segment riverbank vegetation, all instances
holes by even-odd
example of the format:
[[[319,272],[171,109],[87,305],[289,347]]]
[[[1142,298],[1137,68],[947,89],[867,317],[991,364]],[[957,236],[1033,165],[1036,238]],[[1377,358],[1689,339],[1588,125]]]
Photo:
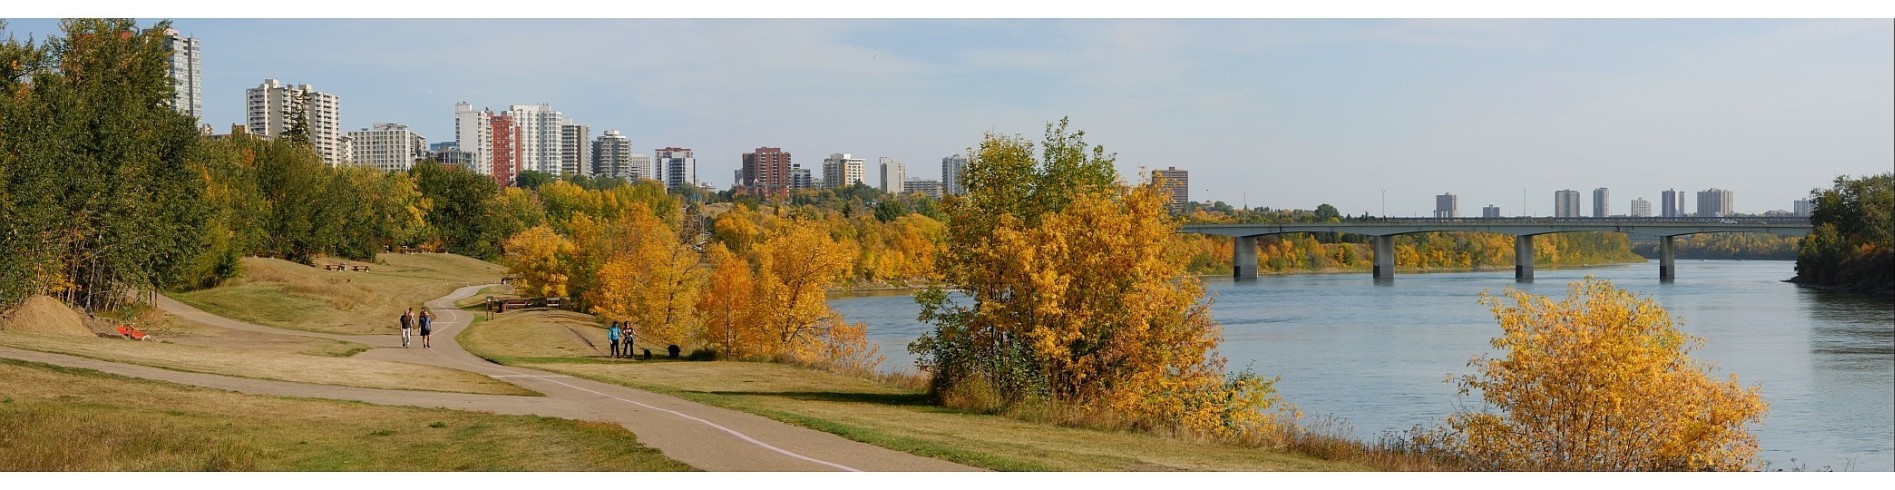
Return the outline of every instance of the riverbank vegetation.
[[[1792,260],[1796,258],[1802,237],[1787,236],[1765,233],[1708,233],[1682,236],[1674,239],[1673,247],[1674,257],[1680,259],[1732,260]],[[1633,248],[1634,252],[1648,259],[1659,259],[1658,243],[1654,242],[1637,244]]]
[[[1802,242],[1797,254],[1796,275],[1792,280],[1797,283],[1860,292],[1895,293],[1895,172],[1858,178],[1838,177],[1831,189],[1813,189],[1811,223],[1815,227]]]

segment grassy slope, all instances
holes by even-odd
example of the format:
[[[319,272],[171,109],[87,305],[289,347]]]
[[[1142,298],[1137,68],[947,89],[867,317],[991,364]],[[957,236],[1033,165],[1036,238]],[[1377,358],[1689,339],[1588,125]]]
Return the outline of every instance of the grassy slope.
[[[502,315],[491,321],[479,321],[459,339],[471,352],[499,361],[672,394],[703,403],[750,412],[889,448],[996,470],[1118,471],[1145,470],[1287,471],[1358,471],[1370,468],[1283,452],[1197,442],[1152,435],[1060,427],[1002,416],[962,412],[928,405],[922,391],[785,365],[729,362],[621,361],[585,354],[586,346],[561,324],[581,326],[585,316],[567,312],[526,311]]]
[[[541,417],[496,415],[454,410],[388,407],[360,403],[250,395],[127,378],[87,371],[0,359],[0,432],[0,471],[440,471],[682,471],[690,468],[638,444],[634,436],[616,425]]]
[[[425,301],[441,297],[462,286],[497,282],[505,270],[498,265],[466,257],[446,254],[383,254],[368,272],[330,271],[275,259],[243,258],[243,275],[217,288],[173,294],[174,298],[214,314],[275,327],[344,334],[391,334],[398,331],[397,319],[406,308],[420,308]],[[335,260],[323,259],[317,263],[329,263]]]

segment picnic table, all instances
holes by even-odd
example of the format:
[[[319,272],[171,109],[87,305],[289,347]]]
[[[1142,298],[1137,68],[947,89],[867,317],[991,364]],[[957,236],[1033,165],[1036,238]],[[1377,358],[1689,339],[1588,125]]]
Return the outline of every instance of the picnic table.
[[[348,265],[341,263],[334,263],[332,264],[324,264],[323,267],[326,270],[338,270],[336,271],[344,270]]]
[[[352,265],[351,270],[359,272],[365,272],[370,270],[370,265]]]

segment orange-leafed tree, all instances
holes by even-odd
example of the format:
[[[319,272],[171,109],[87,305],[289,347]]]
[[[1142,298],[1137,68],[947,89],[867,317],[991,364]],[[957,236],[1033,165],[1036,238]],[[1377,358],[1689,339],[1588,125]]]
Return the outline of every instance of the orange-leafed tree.
[[[1491,341],[1498,354],[1477,356],[1470,363],[1479,373],[1458,378],[1463,393],[1476,392],[1492,410],[1452,415],[1440,441],[1477,469],[1543,471],[1680,471],[1753,469],[1757,442],[1746,426],[1761,420],[1767,409],[1757,387],[1743,387],[1734,374],[1722,381],[1709,375],[1709,366],[1689,356],[1703,340],[1677,330],[1666,311],[1654,301],[1613,287],[1610,282],[1590,278],[1570,285],[1566,299],[1558,301],[1514,290],[1506,294],[1513,304],[1483,293],[1504,334]]]
[[[515,234],[504,242],[505,259],[509,272],[517,277],[515,287],[520,293],[530,296],[563,297],[567,295],[569,282],[567,262],[575,252],[574,244],[544,224]]]
[[[726,359],[748,359],[760,357],[766,352],[767,339],[762,338],[756,303],[756,283],[751,264],[743,257],[732,253],[721,242],[710,245],[705,255],[710,272],[696,306],[703,317],[703,326],[700,344],[717,351]]]

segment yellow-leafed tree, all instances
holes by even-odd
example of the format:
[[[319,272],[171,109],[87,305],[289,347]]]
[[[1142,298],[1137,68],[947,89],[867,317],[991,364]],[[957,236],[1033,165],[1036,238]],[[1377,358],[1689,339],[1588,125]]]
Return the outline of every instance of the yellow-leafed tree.
[[[761,335],[760,323],[756,313],[755,280],[750,263],[742,257],[732,253],[721,243],[715,243],[706,251],[706,260],[712,270],[698,301],[698,308],[703,316],[702,345],[720,352],[727,359],[749,359],[763,355],[767,341]]]
[[[574,244],[547,226],[539,225],[516,234],[504,243],[505,259],[510,273],[516,275],[515,287],[522,294],[530,296],[563,297],[568,293],[567,261],[575,252]]]
[[[826,364],[843,369],[868,369],[879,363],[880,357],[873,347],[866,344],[865,326],[848,324],[827,305],[825,288],[846,279],[857,253],[853,245],[830,238],[822,222],[786,219],[764,240],[754,246],[758,265],[755,285],[759,335],[764,341],[767,355],[807,364]]]
[[[1462,413],[1451,417],[1441,441],[1478,469],[1541,471],[1680,471],[1752,469],[1758,444],[1746,425],[1760,421],[1767,410],[1757,387],[1743,387],[1733,373],[1726,381],[1711,377],[1709,367],[1689,355],[1703,340],[1677,330],[1666,311],[1655,302],[1612,287],[1611,282],[1589,278],[1571,285],[1566,299],[1558,301],[1513,290],[1506,293],[1514,305],[1505,305],[1499,297],[1484,295],[1504,333],[1492,341],[1499,357],[1477,356],[1470,363],[1479,373],[1458,379],[1464,394],[1475,390],[1495,412]]]
[[[698,315],[695,305],[702,279],[698,270],[699,256],[691,246],[680,240],[675,229],[649,213],[629,213],[618,222],[632,242],[628,251],[614,254],[602,266],[597,276],[598,290],[592,293],[596,299],[591,306],[594,313],[608,320],[631,322],[639,341],[676,345],[697,337]]]

